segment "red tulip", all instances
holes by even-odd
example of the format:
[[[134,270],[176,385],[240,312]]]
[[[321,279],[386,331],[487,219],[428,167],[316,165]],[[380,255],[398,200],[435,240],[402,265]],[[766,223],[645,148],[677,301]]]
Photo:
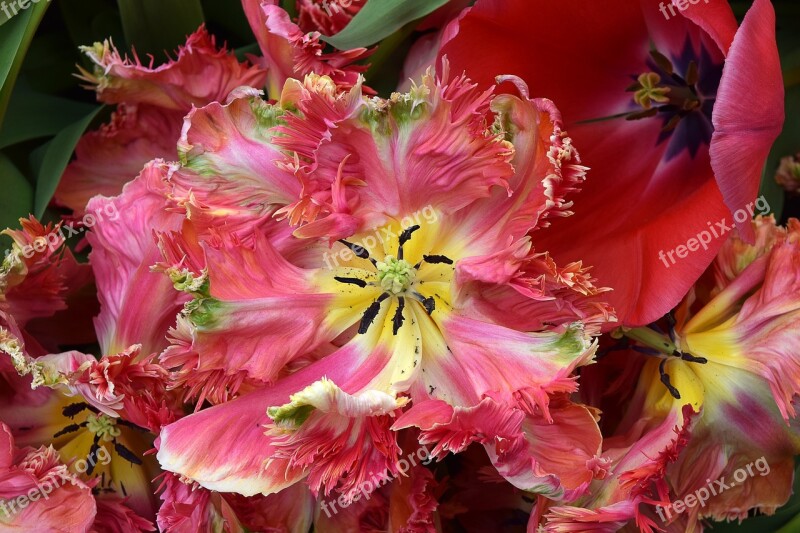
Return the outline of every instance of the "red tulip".
[[[764,161],[783,124],[783,87],[774,31],[774,10],[768,0],[756,0],[739,28],[728,3],[721,0],[676,0],[677,5],[653,0],[481,0],[460,20],[457,35],[444,45],[438,57],[447,56],[455,73],[464,70],[473,80],[491,85],[498,75],[518,75],[530,86],[532,95],[550,98],[561,108],[569,133],[581,150],[584,162],[592,169],[582,193],[574,198],[574,216],[539,233],[537,245],[549,250],[560,263],[579,259],[592,266],[600,285],[614,288],[609,297],[624,325],[640,325],[653,321],[674,307],[716,254],[730,228],[736,226],[747,240],[752,237],[750,222]]]

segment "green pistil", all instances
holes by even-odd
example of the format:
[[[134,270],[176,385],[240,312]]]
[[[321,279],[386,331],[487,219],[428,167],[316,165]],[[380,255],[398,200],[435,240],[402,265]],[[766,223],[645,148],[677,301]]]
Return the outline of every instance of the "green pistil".
[[[618,333],[636,341],[643,345],[663,354],[668,355],[675,355],[677,352],[677,347],[671,339],[647,327],[640,327],[629,329],[620,329]]]
[[[121,432],[114,419],[103,414],[98,415],[90,414],[86,418],[87,425],[87,429],[92,433],[98,436],[103,442],[109,442],[120,436]]]
[[[376,266],[378,270],[378,278],[383,289],[394,294],[399,294],[405,291],[414,281],[416,274],[414,267],[409,263],[402,259],[398,259],[390,255],[382,262],[377,262]]]

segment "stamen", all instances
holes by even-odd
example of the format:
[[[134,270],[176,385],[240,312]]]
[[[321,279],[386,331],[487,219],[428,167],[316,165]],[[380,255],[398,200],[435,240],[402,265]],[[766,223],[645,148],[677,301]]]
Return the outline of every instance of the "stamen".
[[[675,342],[675,329],[677,322],[672,312],[668,312],[665,316],[667,322],[668,328],[668,334],[673,343]]]
[[[414,295],[422,304],[426,311],[430,316],[435,309],[435,299],[432,297],[428,297],[426,298],[420,294],[415,292]]]
[[[401,234],[399,238],[399,246],[403,246],[407,242],[409,241],[411,237],[414,232],[420,229],[420,225],[414,225],[404,230]]]
[[[665,56],[656,50],[651,50],[650,55],[651,57],[658,66],[668,74],[671,75],[674,73],[674,68],[670,60]]]
[[[66,434],[75,432],[86,426],[88,424],[85,422],[81,424],[72,424],[65,427],[53,435],[53,438],[57,438],[61,436]]]
[[[130,450],[123,445],[115,441],[114,443],[114,447],[118,455],[129,462],[137,465],[141,465],[142,461]]]
[[[443,255],[423,255],[423,260],[430,264],[446,264],[451,265],[454,263],[453,260]]]
[[[695,363],[704,364],[708,362],[707,358],[703,357],[697,357],[687,353],[679,353],[682,360]]]
[[[421,228],[419,225],[414,225],[404,230],[401,234],[399,238],[398,255],[398,259],[402,260],[404,257],[404,251],[403,247],[405,243],[409,241],[413,232]]]
[[[359,278],[343,277],[335,276],[334,279],[340,283],[356,285],[364,289],[367,285],[366,281]]]
[[[72,418],[84,410],[89,409],[89,405],[83,401],[79,403],[73,403],[66,406],[62,409],[62,413],[64,417]]]
[[[625,117],[627,121],[639,120],[645,118],[656,116],[658,112],[657,108],[651,107],[650,109],[639,112],[630,113]]]
[[[693,59],[689,64],[687,69],[686,78],[686,83],[691,86],[695,86],[699,79],[699,75],[698,66],[696,62]]]
[[[661,129],[662,132],[669,132],[675,129],[680,122],[682,116],[678,115],[674,115]]]
[[[93,441],[92,445],[91,445],[88,457],[97,457],[97,452],[100,448],[99,442],[100,438],[100,434],[96,434]],[[94,461],[89,461],[88,464],[87,474],[90,475],[93,473],[94,468],[96,464]]]
[[[381,303],[389,297],[389,293],[383,293],[373,302],[369,306],[364,313],[361,320],[358,331],[359,334],[365,334],[370,326],[372,324],[380,310]]]
[[[397,335],[398,331],[402,327],[404,320],[403,312],[405,305],[405,299],[402,297],[398,297],[398,306],[396,310],[395,314],[393,318],[393,335]]]
[[[125,420],[119,419],[118,418],[117,423],[118,425],[122,425],[135,430],[146,433],[148,432],[148,430],[130,422]]]
[[[669,375],[665,372],[665,365],[668,360],[663,358],[659,366],[659,372],[661,377],[661,381],[676,400],[681,398],[679,391],[671,383]]]
[[[361,246],[347,241],[343,239],[338,241],[343,244],[349,248],[356,256],[362,259],[368,259],[375,266],[376,261],[370,257],[368,250]]]

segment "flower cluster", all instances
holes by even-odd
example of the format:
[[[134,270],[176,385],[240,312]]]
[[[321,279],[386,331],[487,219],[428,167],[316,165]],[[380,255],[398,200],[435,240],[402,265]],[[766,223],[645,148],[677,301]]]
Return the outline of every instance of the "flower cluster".
[[[108,41],[83,48],[94,67],[79,74],[102,102],[116,106],[107,124],[83,136],[53,198],[74,217],[112,210],[117,216],[98,219],[79,243],[36,244],[61,229],[30,218],[5,233],[14,242],[0,269],[0,526],[34,531],[305,532],[508,530],[561,532],[702,531],[708,520],[743,519],[753,510],[771,514],[788,499],[800,442],[796,397],[800,388],[800,221],[780,226],[771,215],[736,222],[736,228],[666,270],[657,256],[755,200],[764,159],[783,122],[782,91],[771,4],[757,0],[739,26],[728,7],[693,5],[666,21],[651,2],[532,2],[525,0],[451,2],[421,22],[431,30],[410,49],[404,68],[410,79],[384,98],[363,77],[376,48],[335,49],[322,38],[347,26],[363,5],[300,0],[297,20],[271,0],[242,0],[261,53],[240,62],[201,26],[168,64],[156,67],[125,57]],[[87,264],[78,260],[68,245],[91,248]],[[613,33],[614,57],[597,44]],[[755,117],[740,92],[764,107]],[[727,476],[726,490],[708,492]]]

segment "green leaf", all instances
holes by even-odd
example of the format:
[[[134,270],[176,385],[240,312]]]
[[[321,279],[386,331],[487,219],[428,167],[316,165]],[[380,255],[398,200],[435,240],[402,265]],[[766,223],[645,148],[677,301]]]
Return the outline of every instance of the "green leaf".
[[[792,520],[779,530],[778,529],[777,533],[795,533],[800,530],[800,514],[797,514]]]
[[[292,20],[294,20],[298,17],[297,0],[282,0],[280,3],[281,7],[287,12]]]
[[[111,38],[116,44],[123,46],[125,42],[118,8],[115,2],[111,2],[107,0],[58,0],[58,6],[60,10],[63,24],[69,35],[72,43],[72,47],[76,52],[78,47]],[[90,65],[87,60],[86,66]]]
[[[98,113],[103,107],[96,107],[91,113],[64,129],[49,142],[40,148],[41,160],[40,166],[34,163],[34,167],[38,166],[34,208],[34,213],[37,217],[41,217],[45,210],[57,187],[63,173],[81,136]]]
[[[368,0],[364,6],[343,30],[334,36],[321,38],[338,49],[343,50],[369,46],[381,40],[397,31],[406,24],[427,15],[447,3],[447,0]],[[342,4],[353,0],[328,0],[326,4],[328,10],[342,9]]]
[[[202,7],[208,29],[219,38],[223,38],[228,45],[236,49],[253,42],[253,32],[244,13],[240,2],[213,0],[201,0]]]
[[[0,153],[0,188],[3,192],[0,196],[0,229],[19,226],[18,219],[28,216],[33,210],[34,195],[33,188],[19,170],[4,154]]]
[[[185,42],[187,35],[193,33],[205,21],[200,0],[117,0],[122,20],[123,30],[128,44],[136,49],[137,53],[141,55],[148,54],[159,55],[164,52],[170,53]]]
[[[19,13],[0,27],[0,126],[1,128],[15,82],[34,34],[50,2],[40,2]]]
[[[19,83],[13,93],[6,117],[8,125],[0,131],[0,149],[24,141],[56,135],[59,131],[85,116],[94,110],[96,106],[59,97],[33,91],[23,83]]]

